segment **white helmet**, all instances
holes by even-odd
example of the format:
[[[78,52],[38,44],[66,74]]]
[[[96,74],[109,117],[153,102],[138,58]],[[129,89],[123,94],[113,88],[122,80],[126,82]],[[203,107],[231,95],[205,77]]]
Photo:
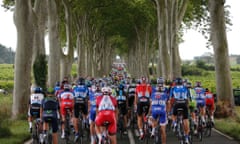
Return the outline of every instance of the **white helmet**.
[[[113,90],[109,87],[104,87],[100,90],[102,91],[103,95],[111,95],[112,91]]]

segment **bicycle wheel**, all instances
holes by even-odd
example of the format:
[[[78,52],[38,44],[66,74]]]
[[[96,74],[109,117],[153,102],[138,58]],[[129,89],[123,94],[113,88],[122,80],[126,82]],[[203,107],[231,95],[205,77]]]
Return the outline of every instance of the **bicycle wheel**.
[[[184,142],[184,133],[183,122],[181,121],[179,121],[177,125],[178,125],[178,137],[180,144],[183,144]]]
[[[154,144],[161,144],[162,142],[161,141],[161,137],[160,126],[158,125],[155,131],[154,140]]]
[[[144,143],[147,144],[149,143],[149,136],[150,138],[149,127],[147,120],[145,123],[144,121],[144,131],[145,135],[144,139]]]
[[[201,118],[199,115],[198,122],[198,126],[197,130],[198,134],[197,134],[199,141],[202,141],[203,137],[203,123]]]
[[[212,126],[212,122],[209,116],[206,121],[206,125],[205,132],[204,131],[205,136],[210,137],[211,136]]]
[[[36,121],[35,123],[32,130],[32,134],[33,144],[38,144],[39,143],[39,139],[38,128]]]

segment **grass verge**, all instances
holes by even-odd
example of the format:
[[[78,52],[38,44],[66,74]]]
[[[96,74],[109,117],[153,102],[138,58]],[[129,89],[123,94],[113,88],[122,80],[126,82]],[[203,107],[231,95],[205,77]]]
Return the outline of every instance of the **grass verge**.
[[[11,132],[9,136],[7,136],[0,138],[0,143],[3,144],[22,144],[28,139],[30,139],[30,135],[28,131],[28,124],[26,120],[23,120],[11,121],[10,120],[4,123],[6,124],[8,128],[7,132],[9,129],[10,131]],[[4,134],[4,131],[0,131],[3,132]]]
[[[221,119],[216,119],[215,122],[215,128],[220,131],[230,136],[239,141],[240,141],[240,134],[239,136],[240,132],[240,106],[239,106],[235,108],[236,112],[236,116],[231,118]]]

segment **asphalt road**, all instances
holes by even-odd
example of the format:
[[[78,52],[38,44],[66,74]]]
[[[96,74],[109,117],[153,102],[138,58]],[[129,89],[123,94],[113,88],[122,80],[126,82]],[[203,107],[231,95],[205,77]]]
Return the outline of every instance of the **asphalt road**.
[[[213,129],[211,137],[203,137],[203,141],[200,142],[195,136],[193,139],[193,144],[240,144],[240,142],[238,141],[233,140],[232,138],[226,135],[225,135],[218,131],[214,129]],[[118,144],[144,144],[144,142],[139,140],[138,139],[138,133],[136,129],[128,129],[128,135],[122,135],[124,136],[120,137],[119,133],[117,137]],[[179,143],[175,135],[171,132],[171,131],[167,133],[167,144],[175,144]],[[84,144],[90,144],[90,139],[87,139],[85,136],[84,140]],[[60,137],[60,132],[59,135],[59,144],[64,144],[64,139],[63,141]],[[153,144],[153,140],[151,139],[150,138],[149,144]],[[72,138],[71,136],[72,142],[71,140],[70,144],[73,144],[73,136]],[[26,144],[30,144],[31,142],[31,140],[25,143]]]

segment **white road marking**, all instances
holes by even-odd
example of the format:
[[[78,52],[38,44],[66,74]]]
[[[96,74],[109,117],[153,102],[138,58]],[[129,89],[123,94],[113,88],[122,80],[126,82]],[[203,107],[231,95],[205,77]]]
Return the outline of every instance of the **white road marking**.
[[[231,140],[233,140],[235,139],[221,132],[214,128],[213,129],[214,131],[223,136]]]

